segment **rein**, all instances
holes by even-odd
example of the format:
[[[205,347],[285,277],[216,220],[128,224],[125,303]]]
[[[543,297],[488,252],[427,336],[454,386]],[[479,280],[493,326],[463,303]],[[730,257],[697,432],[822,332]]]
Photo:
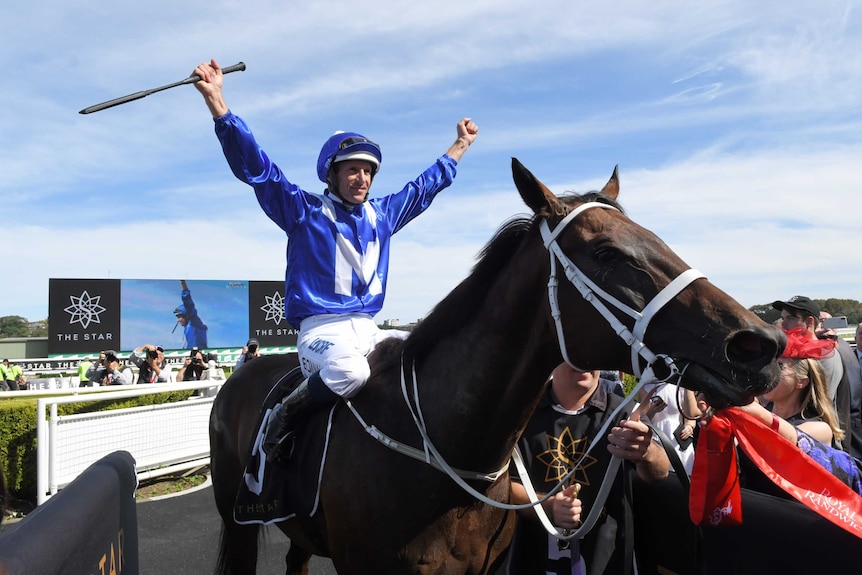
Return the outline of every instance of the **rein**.
[[[400,442],[389,437],[373,425],[369,425],[359,413],[350,400],[344,400],[348,407],[361,425],[369,435],[385,446],[404,455],[428,464],[446,473],[458,482],[462,478],[473,480],[480,480],[493,483],[507,470],[508,464],[493,473],[474,472],[450,467],[440,455],[427,438],[427,433],[424,427],[424,421],[421,425],[416,419],[416,415],[408,400],[408,405],[423,439],[424,451]],[[402,390],[406,389],[402,372]]]

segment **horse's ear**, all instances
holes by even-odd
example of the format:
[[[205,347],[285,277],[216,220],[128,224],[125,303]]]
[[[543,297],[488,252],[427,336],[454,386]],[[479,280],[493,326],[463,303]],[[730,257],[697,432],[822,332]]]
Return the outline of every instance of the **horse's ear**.
[[[614,200],[616,200],[618,196],[619,192],[619,188],[618,165],[616,165],[611,176],[609,180],[602,189],[601,193],[609,197]]]
[[[536,213],[538,213],[543,210],[547,213],[553,213],[556,211],[553,206],[557,204],[557,198],[552,192],[515,158],[512,158],[512,169],[514,182],[524,202]]]

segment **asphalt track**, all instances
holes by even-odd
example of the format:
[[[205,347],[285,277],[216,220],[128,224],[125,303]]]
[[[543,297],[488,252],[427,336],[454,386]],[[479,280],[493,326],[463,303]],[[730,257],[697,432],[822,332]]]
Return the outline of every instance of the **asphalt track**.
[[[168,574],[193,575],[209,575],[214,573],[217,558],[220,527],[220,520],[216,509],[211,485],[206,486],[175,495],[142,501],[137,504],[138,537],[139,543],[139,575],[161,575]],[[265,534],[259,554],[257,575],[285,575],[284,559],[291,543],[276,527],[263,527]],[[336,575],[330,560],[314,556],[310,562],[309,575]]]

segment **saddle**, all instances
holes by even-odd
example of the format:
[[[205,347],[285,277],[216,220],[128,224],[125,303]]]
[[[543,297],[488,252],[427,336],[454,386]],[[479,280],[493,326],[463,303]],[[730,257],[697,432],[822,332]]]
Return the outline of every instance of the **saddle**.
[[[288,460],[272,461],[262,449],[266,427],[274,407],[295,389],[305,379],[299,367],[295,368],[282,377],[272,388],[262,404],[256,432],[251,442],[249,458],[237,493],[234,511],[234,521],[239,524],[259,523],[264,525],[280,522],[296,516],[312,516],[317,508],[321,473],[325,462],[325,453],[330,427],[329,423],[340,403],[311,414],[293,437],[294,444],[292,454]]]

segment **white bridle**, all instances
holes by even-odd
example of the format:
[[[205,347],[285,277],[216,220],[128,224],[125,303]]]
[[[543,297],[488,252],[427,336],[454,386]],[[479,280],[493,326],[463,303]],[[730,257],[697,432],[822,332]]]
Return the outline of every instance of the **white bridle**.
[[[673,359],[668,356],[654,354],[643,341],[649,322],[662,308],[694,281],[706,277],[700,271],[691,268],[682,273],[661,290],[640,312],[616,299],[592,281],[575,265],[558,244],[557,237],[576,217],[587,209],[596,208],[619,210],[614,206],[599,202],[587,202],[574,209],[551,231],[546,220],[541,221],[540,228],[545,246],[550,255],[550,275],[548,285],[549,302],[552,316],[555,322],[560,351],[565,362],[575,368],[569,357],[566,346],[557,294],[558,283],[556,273],[557,260],[561,264],[567,278],[578,290],[585,301],[589,302],[605,319],[614,331],[631,349],[632,374],[639,378],[642,374],[639,358],[642,357],[650,367],[659,359],[664,362],[670,373],[658,383],[677,378],[680,372]],[[608,308],[606,302],[636,321],[630,331]]]

